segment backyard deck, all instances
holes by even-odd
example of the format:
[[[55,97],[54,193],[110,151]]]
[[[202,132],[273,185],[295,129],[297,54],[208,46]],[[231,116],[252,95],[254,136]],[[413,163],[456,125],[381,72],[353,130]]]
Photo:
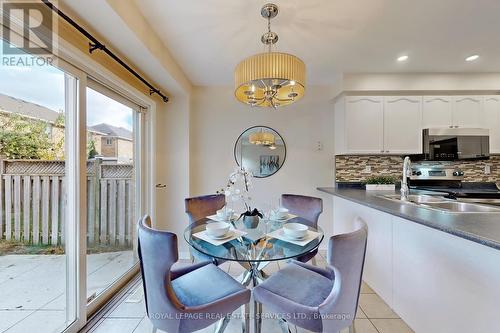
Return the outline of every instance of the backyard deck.
[[[65,326],[66,318],[66,259],[64,255],[6,255],[0,257],[0,333],[7,332],[36,332],[41,333],[59,331]],[[135,260],[132,251],[121,251],[87,255],[87,298],[94,293],[98,294],[132,267]]]

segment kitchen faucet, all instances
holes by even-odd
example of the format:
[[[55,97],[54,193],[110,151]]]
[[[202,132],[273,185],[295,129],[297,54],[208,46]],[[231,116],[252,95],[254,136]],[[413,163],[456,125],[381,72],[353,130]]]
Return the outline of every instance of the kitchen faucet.
[[[401,200],[404,201],[408,201],[409,192],[408,179],[408,178],[411,174],[411,162],[410,157],[406,156],[404,159],[403,166],[403,176],[401,184]]]

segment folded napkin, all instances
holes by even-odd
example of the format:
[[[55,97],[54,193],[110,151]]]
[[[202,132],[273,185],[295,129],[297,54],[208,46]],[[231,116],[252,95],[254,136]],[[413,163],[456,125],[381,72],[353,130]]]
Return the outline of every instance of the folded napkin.
[[[233,234],[231,236],[224,239],[215,239],[209,236],[206,232],[206,230],[201,231],[194,234],[193,235],[193,236],[203,240],[213,245],[218,246],[226,243],[243,236],[246,235],[246,232],[232,228],[228,232]]]
[[[292,239],[287,237],[284,233],[283,228],[281,228],[267,234],[267,236],[297,245],[301,246],[305,246],[315,239],[318,238],[321,234],[317,232],[309,230],[308,229],[307,235],[304,239],[298,240]]]

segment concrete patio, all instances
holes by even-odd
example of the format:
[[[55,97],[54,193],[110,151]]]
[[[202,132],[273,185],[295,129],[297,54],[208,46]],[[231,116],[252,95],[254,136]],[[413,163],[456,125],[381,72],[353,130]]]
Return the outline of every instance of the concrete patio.
[[[64,255],[7,255],[0,257],[0,333],[7,332],[36,332],[41,333],[61,331],[66,325],[66,259]],[[122,251],[87,255],[87,298],[94,293],[98,294],[129,269],[136,260],[132,251]]]

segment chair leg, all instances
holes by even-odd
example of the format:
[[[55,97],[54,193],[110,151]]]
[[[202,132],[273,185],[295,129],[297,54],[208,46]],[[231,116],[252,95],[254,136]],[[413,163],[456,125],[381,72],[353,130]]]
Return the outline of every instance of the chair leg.
[[[317,264],[316,257],[314,257],[311,259],[312,265],[317,266]]]
[[[250,315],[250,310],[249,303],[245,303],[242,307],[242,333],[249,333],[250,331],[250,321],[249,323]]]
[[[153,326],[152,333],[157,333],[157,329],[158,328],[154,327]]]
[[[254,332],[257,333],[261,333],[262,321],[262,304],[258,302],[254,302]]]
[[[252,275],[250,271],[246,271],[241,274],[241,275],[236,278],[236,280],[246,287],[247,286],[249,285],[252,279]]]
[[[282,333],[291,333],[291,330],[288,324],[284,319],[280,319],[279,322],[280,328],[281,326]]]
[[[218,322],[215,328],[214,332],[217,333],[223,333],[226,328],[228,325],[231,318],[231,316],[229,315],[227,316],[226,316]]]
[[[356,333],[356,331],[354,325],[354,321],[349,327],[349,333]]]

